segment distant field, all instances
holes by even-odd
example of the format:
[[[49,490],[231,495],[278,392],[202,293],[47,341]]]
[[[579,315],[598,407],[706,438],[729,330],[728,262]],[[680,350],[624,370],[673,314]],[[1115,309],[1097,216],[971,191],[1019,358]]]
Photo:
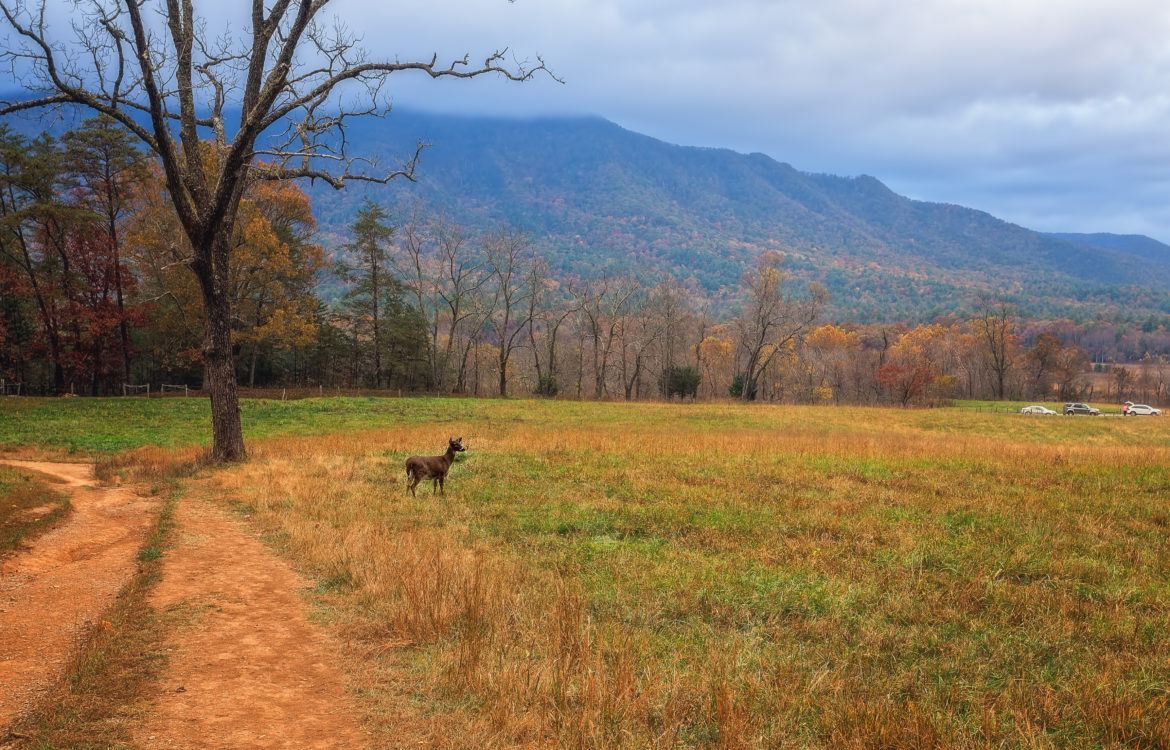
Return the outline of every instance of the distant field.
[[[406,398],[330,397],[283,401],[245,398],[242,403],[245,432],[251,439],[365,430],[404,425],[469,424],[488,429],[495,425],[537,425],[551,428],[588,426],[598,428],[654,424],[666,429],[706,431],[733,429],[756,430],[793,430],[814,434],[841,432],[881,435],[892,429],[967,435],[1001,436],[1028,442],[1137,444],[1170,444],[1170,428],[1144,417],[1126,425],[1104,425],[1081,419],[1041,423],[1009,413],[1030,402],[961,401],[952,409],[901,409],[858,407],[715,404],[635,404],[562,401],[411,397]],[[102,398],[96,399],[0,398],[0,446],[36,446],[92,454],[107,454],[143,446],[175,448],[210,444],[209,407],[205,398]],[[1114,407],[1095,403],[1104,411]]]
[[[190,491],[231,505],[318,582],[309,599],[346,647],[346,665],[377,742],[474,748],[550,744],[575,747],[1166,747],[1170,732],[1170,419],[1033,418],[961,409],[914,410],[780,406],[631,404],[443,399],[313,399],[294,402],[244,402],[254,456],[248,464],[202,473]],[[159,445],[106,459],[116,470],[157,472],[192,457],[206,438],[203,400],[12,400],[0,401],[0,444],[107,453],[142,445]],[[452,469],[447,498],[405,496],[401,461],[412,452],[437,453],[449,435],[462,435],[470,450]]]

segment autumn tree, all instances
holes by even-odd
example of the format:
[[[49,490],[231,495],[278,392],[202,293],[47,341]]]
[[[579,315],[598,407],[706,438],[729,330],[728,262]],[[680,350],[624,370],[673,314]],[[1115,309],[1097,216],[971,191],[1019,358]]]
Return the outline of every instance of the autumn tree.
[[[240,204],[237,238],[232,248],[236,256],[231,275],[231,299],[236,306],[234,338],[241,350],[248,353],[248,383],[255,386],[257,365],[266,350],[308,346],[314,341],[317,331],[318,301],[315,292],[317,274],[325,267],[324,249],[312,240],[316,224],[307,195],[292,182],[272,182],[260,180],[246,193]]]
[[[52,391],[60,393],[68,380],[71,388],[88,381],[88,390],[94,396],[109,385],[114,373],[110,366],[110,337],[120,328],[125,334],[122,354],[123,373],[129,360],[128,337],[134,315],[121,301],[117,291],[133,287],[120,256],[116,232],[110,235],[110,215],[115,223],[121,219],[121,209],[102,210],[103,198],[94,195],[102,179],[93,171],[100,158],[76,147],[78,140],[92,136],[93,123],[86,123],[85,130],[67,133],[61,142],[45,134],[31,141],[0,127],[0,260],[6,268],[7,285],[31,303],[24,314],[35,309],[42,337],[29,343],[30,355],[42,348],[47,353]]]
[[[1078,346],[1064,346],[1057,356],[1054,371],[1055,380],[1060,399],[1066,401],[1080,400],[1083,396],[1085,373],[1091,363],[1088,354]]]
[[[1005,302],[992,303],[984,302],[977,318],[972,321],[971,326],[992,381],[995,398],[1001,399],[1005,398],[1009,374],[1014,366],[1018,342],[1015,331],[1014,309]]]
[[[950,396],[950,391],[954,384],[954,377],[948,370],[951,328],[938,324],[917,327],[903,333],[890,348],[888,360],[877,372],[878,382],[887,389],[898,403],[903,406],[915,401],[935,402]]]
[[[79,105],[118,122],[158,158],[165,176],[168,198],[192,255],[187,266],[197,283],[204,312],[202,353],[211,397],[214,459],[235,460],[245,457],[232,344],[231,261],[241,200],[251,179],[317,178],[338,189],[355,180],[384,183],[398,177],[413,178],[418,151],[400,167],[387,170],[350,157],[343,129],[349,116],[389,112],[382,89],[393,75],[412,71],[434,78],[471,78],[492,74],[523,81],[546,68],[542,62],[507,66],[505,50],[490,53],[481,65],[471,65],[467,57],[442,65],[435,56],[428,60],[371,61],[341,24],[332,24],[323,16],[330,0],[252,0],[247,33],[212,36],[190,0],[158,2],[158,24],[145,0],[88,0],[72,14],[72,39],[47,27],[46,0],[27,5],[17,0],[0,0],[0,13],[13,33],[4,56],[34,96],[0,105],[0,114],[61,105]],[[340,90],[349,85],[358,86],[364,103],[348,108]],[[213,141],[220,157],[209,162],[201,153],[205,138]],[[257,158],[267,158],[269,165],[258,167]]]
[[[639,292],[622,312],[619,330],[621,349],[620,368],[625,400],[629,400],[642,397],[641,382],[649,366],[649,361],[655,347],[665,337],[666,317],[658,314],[655,308],[655,298]],[[659,394],[666,395],[664,384],[659,382]]]
[[[1062,351],[1064,347],[1060,339],[1049,333],[1041,333],[1037,337],[1025,357],[1031,394],[1035,396],[1048,396],[1051,389],[1051,381],[1059,364]]]
[[[252,180],[243,193],[230,241],[232,265],[228,272],[228,301],[234,313],[230,332],[232,345],[249,352],[249,382],[254,382],[258,358],[265,347],[286,348],[305,344],[316,336],[317,300],[314,293],[315,276],[324,266],[323,249],[310,240],[315,225],[307,195],[293,183]],[[206,373],[206,357],[201,356],[204,337],[202,321],[190,312],[200,309],[201,290],[196,278],[186,270],[195,257],[167,197],[166,181],[156,167],[142,183],[126,233],[127,251],[140,278],[143,299],[151,309],[154,357],[166,368],[181,369],[194,362],[201,362]],[[213,149],[207,146],[205,158],[215,158]]]
[[[815,321],[827,298],[824,289],[813,284],[807,297],[797,297],[786,289],[787,275],[779,267],[782,257],[769,254],[761,257],[756,268],[745,276],[743,285],[744,297],[741,313],[736,321],[739,348],[743,358],[741,396],[744,401],[755,400],[759,395],[760,380],[778,353],[783,351]]]
[[[119,321],[118,331],[124,381],[131,382],[131,343],[126,301],[127,287],[130,283],[123,263],[121,228],[128,213],[136,184],[145,177],[146,160],[128,131],[106,115],[86,120],[80,128],[67,132],[63,138],[67,160],[76,178],[82,203],[97,215],[110,252],[110,266]]]
[[[674,368],[681,349],[685,347],[686,324],[693,319],[693,309],[689,302],[693,296],[693,291],[681,286],[673,277],[667,276],[652,289],[648,303],[648,313],[656,319],[655,326],[660,333],[661,343],[660,367],[663,373]],[[667,379],[660,377],[660,393],[669,398],[670,394],[666,389]],[[697,391],[699,380],[695,380],[694,384]],[[697,369],[697,361],[695,374],[701,380]],[[696,341],[701,341],[701,336],[697,336]]]
[[[829,398],[818,398],[818,400],[832,400],[839,404],[844,394],[847,374],[850,365],[860,354],[860,339],[856,332],[846,330],[836,325],[826,324],[812,329],[805,338],[802,354],[813,380],[814,393],[825,394]]]
[[[729,326],[723,324],[712,327],[698,345],[698,356],[702,383],[709,385],[709,395],[727,395],[727,388],[731,385],[732,371],[734,364],[734,344]]]

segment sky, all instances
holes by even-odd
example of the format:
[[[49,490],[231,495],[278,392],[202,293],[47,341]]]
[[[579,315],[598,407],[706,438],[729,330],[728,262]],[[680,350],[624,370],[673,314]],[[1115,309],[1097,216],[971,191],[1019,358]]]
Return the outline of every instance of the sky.
[[[1160,0],[777,0],[449,0],[439,3],[379,3],[339,0],[337,14],[360,30],[370,51],[406,57],[483,52],[505,44],[522,57],[540,53],[564,81],[515,85],[498,81],[448,86],[412,78],[393,88],[399,106],[494,114],[590,113],[670,142],[762,152],[804,170],[849,175],[870,173],[910,197],[968,205],[1033,228],[1049,231],[1107,231],[1146,233],[1170,243],[1170,4]]]
[[[506,45],[520,58],[542,55],[564,84],[545,78],[521,85],[497,80],[436,82],[422,76],[403,76],[389,88],[397,107],[493,115],[592,114],[669,142],[764,153],[807,171],[876,176],[895,190],[915,198],[967,205],[1043,231],[1141,232],[1170,243],[1170,4],[1162,0],[517,0],[449,0],[421,2],[334,0],[333,13],[361,37],[371,57],[412,58],[479,56]],[[239,25],[240,0],[196,0],[211,30]]]

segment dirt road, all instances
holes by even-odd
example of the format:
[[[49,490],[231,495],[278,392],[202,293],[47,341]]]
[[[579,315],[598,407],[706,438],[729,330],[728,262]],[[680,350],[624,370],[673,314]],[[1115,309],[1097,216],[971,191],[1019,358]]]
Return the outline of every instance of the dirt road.
[[[176,511],[177,539],[164,556],[163,578],[151,594],[151,603],[172,621],[167,671],[151,699],[145,720],[135,733],[136,744],[145,748],[182,748],[186,750],[218,748],[285,748],[357,750],[365,745],[356,709],[344,688],[341,672],[334,664],[333,647],[307,617],[298,593],[307,583],[231,517],[210,502],[192,499],[181,502]]]
[[[97,487],[90,464],[0,460],[4,464],[46,475],[61,484],[60,489],[68,493],[74,509],[59,526],[38,537],[31,547],[0,562],[0,730],[29,708],[61,677],[79,635],[108,609],[135,569],[136,556],[156,515],[158,503],[123,488]]]
[[[150,594],[150,603],[168,622],[167,668],[157,684],[149,688],[136,714],[145,718],[133,731],[135,743],[141,748],[251,748],[358,749],[365,744],[356,708],[345,690],[332,645],[308,619],[298,593],[307,583],[235,520],[211,502],[185,498],[176,508],[173,546],[164,553],[161,578]],[[96,487],[91,465],[4,460],[8,464],[49,476],[69,495],[74,509],[65,522],[4,562],[0,572],[0,730],[30,708],[63,674],[78,636],[107,609],[134,572],[138,552],[159,510],[159,503],[123,488]]]

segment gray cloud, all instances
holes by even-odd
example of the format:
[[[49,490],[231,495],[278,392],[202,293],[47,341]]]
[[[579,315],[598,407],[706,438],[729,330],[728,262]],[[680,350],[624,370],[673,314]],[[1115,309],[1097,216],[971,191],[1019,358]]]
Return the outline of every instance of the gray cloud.
[[[338,7],[343,16],[360,15],[367,42],[374,49],[415,52],[481,50],[505,41],[522,53],[542,52],[566,79],[566,84],[442,86],[410,81],[396,91],[402,105],[511,114],[588,111],[673,142],[762,151],[806,170],[874,174],[913,197],[964,203],[1039,229],[1138,231],[1170,239],[1170,5],[1153,1],[924,0],[896,3],[868,0],[690,2],[661,0],[521,0],[513,5],[491,0],[459,0],[441,7],[365,6],[353,0]]]
[[[440,82],[404,77],[391,89],[396,104],[407,107],[496,114],[591,113],[672,142],[761,151],[806,170],[876,175],[897,190],[918,198],[963,203],[1040,230],[1135,231],[1170,240],[1170,7],[1159,0],[849,0],[516,0],[449,0],[440,4],[336,0],[336,14],[361,35],[371,53],[401,57],[481,55],[504,43],[521,56],[543,55],[567,83]],[[212,30],[228,23],[243,28],[239,0],[200,3]]]

